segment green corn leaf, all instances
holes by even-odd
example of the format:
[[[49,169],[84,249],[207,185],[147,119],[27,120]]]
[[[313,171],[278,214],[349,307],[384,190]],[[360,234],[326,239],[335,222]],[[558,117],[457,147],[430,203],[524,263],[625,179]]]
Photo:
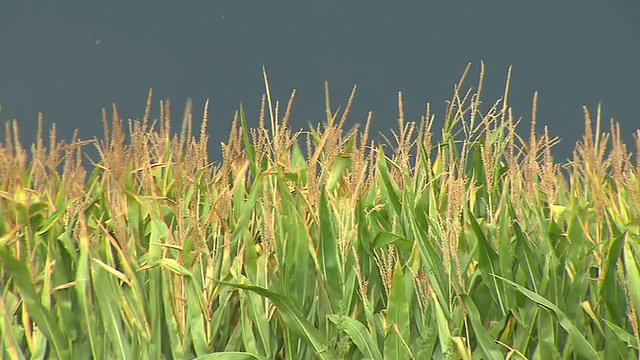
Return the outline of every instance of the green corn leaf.
[[[400,198],[398,195],[397,185],[393,181],[390,176],[387,164],[385,157],[384,150],[380,147],[377,152],[378,164],[378,173],[381,177],[380,179],[382,187],[382,191],[383,195],[387,200],[391,206],[395,214],[398,215],[401,213],[401,205]]]
[[[184,339],[184,330],[178,325],[179,320],[178,315],[180,302],[176,303],[174,299],[178,298],[177,297],[173,290],[173,280],[171,274],[165,271],[161,274],[166,285],[162,287],[163,297],[164,323],[166,324],[170,350],[174,359],[178,359],[185,358],[185,350],[183,345]]]
[[[191,278],[193,274],[183,266],[178,263],[175,259],[167,258],[163,258],[156,261],[154,265],[159,265],[179,275]]]
[[[389,329],[385,340],[384,355],[384,359],[400,359],[413,358],[410,349],[407,348],[407,343],[410,338],[410,319],[411,297],[407,297],[407,283],[412,285],[412,282],[406,282],[402,267],[398,262],[395,269],[388,302],[387,321],[389,325],[398,330]]]
[[[69,342],[65,337],[63,332],[55,318],[40,304],[40,296],[36,291],[32,283],[30,274],[25,262],[19,261],[12,256],[6,247],[0,247],[0,259],[4,268],[11,274],[16,284],[21,297],[25,304],[31,317],[34,319],[50,344],[53,352],[60,359],[66,359],[71,357],[71,350],[69,347]]]
[[[624,311],[620,304],[625,301],[625,297],[624,290],[618,281],[617,270],[617,265],[623,253],[625,238],[624,234],[618,234],[610,243],[608,248],[603,278],[599,291],[600,296],[604,299],[604,303],[614,319],[618,319],[624,321],[625,316]]]
[[[45,233],[50,230],[53,226],[67,210],[69,206],[73,203],[78,200],[78,198],[74,198],[68,200],[62,204],[56,207],[56,211],[52,214],[46,222],[42,224],[38,227],[37,235],[41,235]]]
[[[195,360],[252,360],[256,359],[258,360],[262,360],[262,358],[256,355],[244,352],[233,352],[228,352],[213,353],[197,357]]]
[[[364,357],[364,358],[376,360],[382,360],[383,358],[373,337],[362,323],[345,315],[337,315],[333,314],[329,316],[330,321],[334,323],[340,330],[348,334],[350,338],[360,351]]]
[[[162,333],[163,311],[163,303],[164,301],[162,288],[165,286],[162,281],[162,269],[158,267],[153,267],[145,271],[149,283],[148,288],[148,301],[147,306],[148,316],[150,323],[151,335],[153,340],[149,349],[152,358],[159,358],[162,353],[163,341],[165,337]],[[150,227],[150,233],[148,257],[148,262],[151,264],[157,263],[162,257],[162,245],[165,244],[169,233],[169,228],[158,214],[152,216]]]
[[[438,300],[438,299],[434,293],[432,293],[432,298],[434,302],[435,306],[435,312],[438,334],[438,339],[442,353],[446,355],[448,354],[452,354],[453,350],[453,337],[449,327],[449,323],[445,315],[441,305]]]
[[[530,284],[534,288],[534,292],[538,291],[538,280],[536,276],[536,271],[539,267],[539,261],[529,246],[527,237],[523,233],[520,226],[513,206],[509,205],[509,213],[511,217],[513,230],[516,236],[515,247],[517,257],[523,269]]]
[[[195,279],[186,279],[187,309],[186,308],[187,324],[187,328],[191,338],[196,355],[201,355],[206,354],[209,350],[205,328],[205,323],[207,322],[206,315],[207,313],[204,302],[202,289],[199,284]],[[221,302],[221,306],[225,306],[225,302]]]
[[[320,239],[318,253],[318,258],[332,304],[333,312],[341,312],[343,307],[343,296],[342,292],[343,282],[339,252],[340,251],[337,237],[334,234],[330,208],[325,192],[320,193]]]
[[[478,310],[470,296],[463,294],[461,296],[464,302],[474,332],[486,359],[499,360],[504,359],[504,356],[487,330],[483,326]]]
[[[624,267],[627,278],[631,300],[633,301],[636,309],[640,309],[640,269],[637,260],[637,252],[632,249],[631,240],[629,237],[629,232],[625,234],[626,239],[624,246]],[[640,316],[636,313],[636,321],[639,321]],[[636,334],[636,339],[638,339],[639,334]]]
[[[399,235],[384,231],[380,231],[375,235],[371,241],[370,248],[373,250],[390,244],[394,244],[400,249],[404,251],[410,251],[414,243]]]
[[[630,347],[634,349],[639,350],[639,345],[637,339],[633,335],[606,319],[602,319],[605,323],[619,339],[625,343]]]
[[[21,350],[18,341],[17,327],[13,326],[11,319],[7,310],[7,305],[5,302],[5,297],[10,298],[6,293],[4,296],[0,298],[0,336],[3,338],[0,341],[5,354],[12,360],[21,360],[25,359],[24,355]]]
[[[253,327],[253,319],[248,312],[247,307],[247,299],[249,294],[253,294],[254,293],[244,292],[240,294],[241,310],[241,321],[240,325],[242,329],[242,338],[243,348],[251,353],[255,354],[259,352],[257,343],[256,338],[254,334]]]
[[[333,167],[330,172],[327,180],[326,187],[330,192],[334,191],[336,186],[340,179],[343,174],[344,170],[351,166],[351,157],[344,155],[339,155],[335,160]]]
[[[578,329],[568,317],[555,305],[548,300],[532,291],[510,280],[494,275],[498,278],[504,281],[515,288],[525,296],[539,305],[544,307],[554,312],[557,317],[560,324],[569,334],[573,342],[574,348],[579,355],[585,358],[597,360],[599,357],[597,353],[590,343],[587,341]]]
[[[261,299],[258,294],[249,291],[245,300],[248,313],[253,322],[258,338],[267,358],[272,358],[271,341],[271,332],[269,326],[268,317],[260,300]]]
[[[498,267],[497,267],[499,260],[498,255],[488,241],[473,214],[469,214],[467,216],[478,241],[477,250],[480,273],[482,274],[482,278],[490,292],[491,295],[495,302],[499,305],[501,314],[499,315],[506,315],[506,309],[505,302],[502,296],[504,294],[503,287],[491,274],[499,274]]]
[[[92,289],[91,288],[89,250],[89,241],[85,225],[81,224],[80,236],[79,237],[80,253],[77,266],[76,277],[76,284],[75,289],[77,297],[88,335],[91,349],[91,354],[94,359],[100,359],[105,357],[103,351],[103,338],[100,334],[94,310],[94,305],[90,302]]]
[[[338,359],[337,354],[329,347],[329,343],[319,330],[312,325],[294,306],[289,299],[281,295],[261,287],[243,284],[220,281],[220,283],[230,286],[255,292],[270,299],[277,308],[282,319],[289,329],[294,332],[303,339],[310,343],[314,349],[316,354],[319,358],[329,360]]]
[[[92,284],[96,295],[97,307],[100,312],[101,319],[105,324],[106,335],[110,340],[114,353],[111,355],[117,359],[125,360],[130,359],[136,355],[122,327],[122,320],[119,312],[117,308],[119,296],[122,294],[117,285],[109,276],[112,272],[107,272],[103,266],[92,266]]]

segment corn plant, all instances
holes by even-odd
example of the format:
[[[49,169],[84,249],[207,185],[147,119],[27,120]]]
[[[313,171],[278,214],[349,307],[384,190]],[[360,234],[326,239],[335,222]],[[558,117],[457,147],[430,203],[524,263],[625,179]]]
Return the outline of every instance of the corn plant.
[[[198,138],[192,135],[192,102],[187,103],[180,134],[172,135],[170,101],[160,101],[160,118],[150,124],[152,92],[143,119],[128,123],[130,143],[126,145],[124,126],[114,105],[110,118],[103,109],[104,139],[58,143],[54,126],[44,147],[41,116],[30,159],[18,139],[18,123],[6,123],[6,139],[0,146],[0,350],[6,359],[431,359],[633,359],[639,357],[640,242],[640,131],[636,132],[635,166],[620,137],[620,127],[612,122],[610,133],[601,132],[600,108],[592,130],[592,114],[585,108],[585,133],[569,163],[556,165],[550,152],[557,139],[536,133],[536,101],[534,97],[529,140],[519,138],[508,98],[510,69],[504,96],[483,113],[480,108],[484,67],[477,87],[464,91],[467,66],[446,109],[440,140],[434,144],[430,106],[419,122],[405,120],[402,93],[398,95],[398,128],[385,143],[369,139],[370,115],[362,132],[357,127],[344,131],[355,94],[355,86],[342,112],[332,109],[326,85],[326,122],[294,134],[289,126],[294,90],[282,115],[279,102],[272,100],[267,75],[257,128],[249,128],[242,106],[236,114],[220,162],[209,162],[207,155],[207,102]],[[100,155],[89,174],[82,164],[85,146],[94,146]]]

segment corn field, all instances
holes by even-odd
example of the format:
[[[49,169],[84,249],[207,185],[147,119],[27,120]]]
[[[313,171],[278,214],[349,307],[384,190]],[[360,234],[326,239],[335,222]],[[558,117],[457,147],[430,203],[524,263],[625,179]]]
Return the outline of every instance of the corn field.
[[[242,107],[237,112],[220,162],[209,162],[207,155],[207,102],[199,136],[192,136],[191,102],[187,107],[179,134],[172,135],[170,102],[159,102],[160,119],[150,121],[153,99],[150,91],[144,119],[128,122],[129,143],[125,143],[125,126],[114,105],[110,115],[103,109],[104,139],[58,142],[54,126],[45,147],[41,119],[36,143],[26,150],[19,142],[17,122],[6,123],[6,138],[0,147],[0,348],[3,359],[639,359],[640,259],[640,130],[635,132],[635,158],[622,144],[619,126],[611,121],[609,133],[601,130],[600,108],[595,115],[584,109],[585,131],[569,163],[556,164],[550,152],[558,139],[536,133],[535,95],[528,139],[519,138],[508,98],[510,69],[503,96],[486,112],[479,111],[484,67],[477,85],[464,90],[467,67],[448,103],[438,143],[433,141],[434,116],[428,105],[421,121],[406,121],[401,93],[398,97],[398,127],[384,143],[369,139],[371,113],[363,129],[345,127],[356,92],[355,86],[343,110],[330,107],[327,85],[326,121],[306,131],[293,132],[289,126],[295,90],[285,107],[272,99],[267,78],[257,127],[249,129]],[[82,163],[86,146],[96,148],[99,155],[88,173]]]

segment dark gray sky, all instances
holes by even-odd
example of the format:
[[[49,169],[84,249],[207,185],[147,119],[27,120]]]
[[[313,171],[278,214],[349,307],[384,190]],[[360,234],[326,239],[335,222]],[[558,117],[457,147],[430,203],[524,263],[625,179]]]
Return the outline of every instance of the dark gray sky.
[[[538,130],[549,124],[551,135],[563,138],[555,153],[559,162],[565,160],[583,132],[582,104],[593,109],[602,101],[607,129],[610,116],[621,123],[627,144],[631,145],[631,133],[639,127],[640,77],[640,3],[634,0],[526,1],[505,0],[441,1],[185,1],[37,2],[3,1],[0,10],[0,121],[18,118],[24,141],[32,143],[38,111],[44,113],[46,129],[55,121],[63,138],[69,139],[74,128],[79,128],[82,140],[102,135],[101,109],[115,102],[123,119],[142,117],[149,87],[155,90],[157,111],[159,98],[172,99],[176,130],[186,98],[193,98],[198,118],[205,99],[212,99],[210,141],[213,160],[227,135],[234,111],[242,100],[251,124],[256,124],[261,95],[264,91],[261,68],[266,65],[274,96],[285,103],[294,87],[298,91],[291,125],[298,128],[324,120],[324,80],[330,81],[333,106],[344,105],[354,83],[359,89],[349,125],[364,121],[369,110],[374,112],[374,130],[388,132],[397,122],[397,91],[404,91],[407,117],[417,119],[423,114],[426,101],[433,104],[438,121],[442,120],[445,99],[449,99],[454,85],[468,62],[475,64],[467,85],[474,86],[481,59],[486,65],[484,103],[492,103],[501,95],[508,66],[513,65],[511,103],[517,116],[526,117],[519,130],[527,133],[533,91],[539,90]]]

